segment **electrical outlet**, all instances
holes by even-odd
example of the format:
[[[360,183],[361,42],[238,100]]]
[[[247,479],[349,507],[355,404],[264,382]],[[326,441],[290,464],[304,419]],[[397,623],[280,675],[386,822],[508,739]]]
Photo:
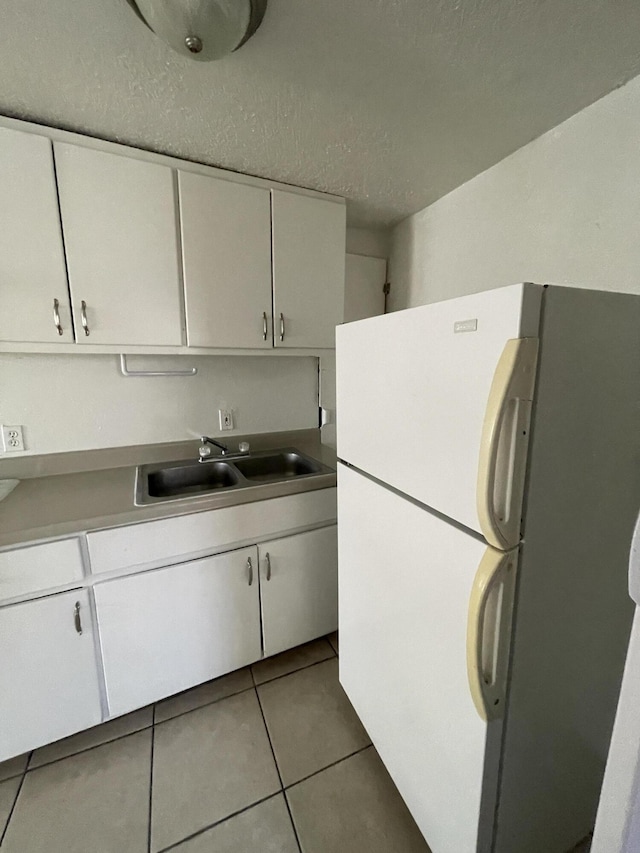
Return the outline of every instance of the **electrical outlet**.
[[[219,419],[220,429],[223,431],[228,430],[234,429],[233,414],[232,410],[227,410],[219,409]]]
[[[1,428],[2,432],[3,448],[5,452],[9,452],[24,451],[25,449],[23,437],[22,426],[7,426],[3,425]]]

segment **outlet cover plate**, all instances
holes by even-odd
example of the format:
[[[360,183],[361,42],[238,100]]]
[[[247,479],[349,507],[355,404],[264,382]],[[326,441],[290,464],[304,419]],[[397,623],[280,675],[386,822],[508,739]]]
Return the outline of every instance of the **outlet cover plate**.
[[[18,425],[2,425],[1,429],[2,433],[3,448],[4,452],[17,452],[25,450],[23,435],[22,426]]]

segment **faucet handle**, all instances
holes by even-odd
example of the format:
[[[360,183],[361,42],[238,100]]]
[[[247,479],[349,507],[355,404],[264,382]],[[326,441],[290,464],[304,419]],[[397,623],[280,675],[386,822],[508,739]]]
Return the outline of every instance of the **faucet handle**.
[[[199,448],[199,455],[201,459],[210,456],[211,452],[211,448],[203,442]]]

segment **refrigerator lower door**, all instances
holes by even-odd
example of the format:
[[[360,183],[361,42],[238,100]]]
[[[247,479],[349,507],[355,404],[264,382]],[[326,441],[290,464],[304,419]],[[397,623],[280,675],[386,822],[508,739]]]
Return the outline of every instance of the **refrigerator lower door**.
[[[491,850],[513,594],[517,550],[506,554],[487,547],[483,541],[432,515],[420,506],[341,464],[338,479],[340,680],[433,853],[473,853]]]
[[[494,546],[505,551],[518,543],[522,492],[528,440],[528,424],[535,373],[542,287],[520,284],[338,326],[336,333],[337,381],[337,451],[341,459],[484,536]]]

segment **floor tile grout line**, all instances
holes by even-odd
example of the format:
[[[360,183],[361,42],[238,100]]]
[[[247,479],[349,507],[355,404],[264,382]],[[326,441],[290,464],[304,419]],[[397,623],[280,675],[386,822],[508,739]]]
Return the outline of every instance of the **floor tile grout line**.
[[[220,819],[161,849],[158,853],[167,853],[186,842],[191,840],[232,819],[267,801],[283,794],[283,790],[278,790]]]
[[[28,768],[28,764],[24,769],[20,771],[7,776],[0,779],[0,786],[5,782],[9,781],[22,776],[27,772]]]
[[[299,672],[321,664],[338,657],[335,653],[323,659],[305,665],[290,671],[266,680],[260,682],[256,682],[255,686],[258,687],[268,684]]]
[[[271,738],[258,691],[257,686],[254,688],[266,734],[268,739],[269,744],[276,769],[280,784],[280,791],[284,791],[284,785]]]
[[[153,784],[154,756],[155,734],[155,705],[152,710],[151,740],[150,751],[149,789],[148,824],[148,834],[147,853],[151,853],[152,835],[153,800]]]
[[[164,718],[160,720],[155,720],[155,707],[154,710],[154,725],[157,726],[194,712],[232,697],[236,696],[254,689],[254,685],[253,684],[249,686],[204,703],[187,709],[169,717]],[[160,700],[154,704],[157,706],[166,700]],[[196,687],[190,689],[197,689],[197,685]]]
[[[263,722],[265,729],[280,783],[281,791],[289,816],[292,828],[299,853],[302,853],[302,847],[285,792],[284,785],[268,726],[260,698],[257,685],[255,686],[255,692]]]
[[[26,764],[24,768],[23,773],[26,774],[31,768],[31,763],[35,754],[36,750],[34,749],[29,752]]]
[[[94,750],[105,745],[110,744],[139,733],[153,728],[153,722],[149,724],[129,732],[117,736],[93,745],[69,753],[69,754],[56,758],[33,767],[30,766],[31,758],[25,771],[26,775],[34,772],[78,755]]]
[[[292,788],[347,760],[374,746],[370,743],[365,746],[358,749],[304,777],[301,779],[291,783],[283,789],[285,794]]]
[[[33,752],[31,750],[25,769],[22,774],[16,793],[3,830],[0,834],[0,848],[3,844],[7,833],[24,783],[27,775],[27,768]]]
[[[270,679],[257,683],[252,670],[252,665],[248,666],[253,683],[251,686],[186,710],[165,719],[156,721],[155,716],[157,705],[166,700],[160,700],[152,704],[152,722],[134,730],[105,740],[100,743],[79,749],[62,756],[32,767],[31,764],[32,758],[36,750],[31,751],[25,768],[22,772],[14,774],[1,781],[7,781],[77,755],[120,740],[131,735],[170,721],[208,706],[249,691],[309,668],[313,667],[339,656],[328,640],[327,641],[333,654],[326,658],[299,667]],[[134,709],[133,713],[140,709]],[[104,724],[113,720],[107,720]]]
[[[231,697],[235,696],[266,684],[286,677],[295,673],[327,661],[337,656],[336,652],[321,660],[306,664],[290,671],[258,683],[252,670],[252,665],[248,665],[252,680],[252,685],[221,697],[204,703],[193,708],[191,708],[161,720],[155,721],[154,725],[158,725],[188,714]],[[156,706],[167,700],[160,700],[154,704]]]
[[[286,790],[283,790],[283,797],[285,804],[290,820],[294,835],[298,848],[299,853],[302,853],[302,846],[299,837],[297,828],[294,820],[293,815],[289,801],[287,795]]]

